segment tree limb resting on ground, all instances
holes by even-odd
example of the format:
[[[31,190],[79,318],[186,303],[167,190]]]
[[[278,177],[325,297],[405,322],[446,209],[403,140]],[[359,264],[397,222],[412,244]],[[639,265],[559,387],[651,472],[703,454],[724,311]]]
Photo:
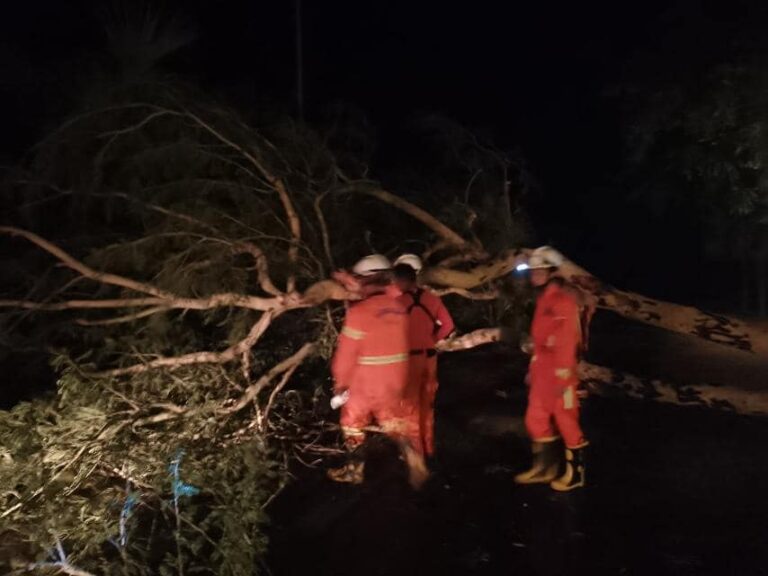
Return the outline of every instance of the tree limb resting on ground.
[[[604,396],[614,396],[621,395],[631,398],[684,406],[694,406],[729,411],[746,415],[768,415],[768,391],[743,389],[735,386],[700,383],[692,385],[680,385],[653,378],[642,377],[581,361],[579,368],[580,381],[591,391]],[[491,343],[502,341],[502,330],[489,328],[478,330],[438,344],[437,348],[442,352],[450,352],[464,350]]]

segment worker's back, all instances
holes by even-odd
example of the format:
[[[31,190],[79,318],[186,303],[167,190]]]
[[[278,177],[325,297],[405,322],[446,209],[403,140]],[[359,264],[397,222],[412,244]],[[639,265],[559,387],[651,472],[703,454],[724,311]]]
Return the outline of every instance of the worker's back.
[[[448,336],[454,329],[453,320],[439,297],[428,290],[420,288],[412,292],[405,292],[398,299],[408,310],[410,317],[410,325],[409,336],[411,349],[422,350],[434,348],[436,342]]]
[[[409,325],[407,310],[398,300],[387,294],[375,294],[351,306],[347,313],[342,331],[333,361],[332,368],[336,381],[348,386],[353,394],[364,394],[368,396],[377,396],[395,394],[402,394],[407,382],[409,352],[410,348],[408,335]]]

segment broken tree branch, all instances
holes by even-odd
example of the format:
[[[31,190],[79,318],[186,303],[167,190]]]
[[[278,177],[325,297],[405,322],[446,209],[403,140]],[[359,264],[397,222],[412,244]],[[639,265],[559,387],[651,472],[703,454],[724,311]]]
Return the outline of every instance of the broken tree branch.
[[[126,315],[100,320],[77,319],[76,323],[83,326],[98,326],[113,325],[130,322],[169,310],[169,308],[165,306],[155,306],[141,311]]]
[[[235,360],[244,352],[253,347],[279,313],[269,311],[263,313],[258,321],[254,323],[247,336],[241,341],[220,352],[202,351],[183,355],[176,357],[164,357],[146,363],[100,372],[92,375],[98,377],[111,377],[142,373],[157,368],[176,369],[183,366],[198,364],[221,364]]]
[[[284,372],[280,382],[275,387],[271,393],[260,419],[260,423],[263,427],[264,423],[268,422],[268,418],[275,399],[285,386],[295,371],[299,367],[300,363],[294,363],[288,370]]]
[[[266,386],[279,375],[298,366],[300,364],[315,351],[316,345],[313,343],[306,343],[299,350],[278,364],[274,366],[266,373],[260,377],[258,381],[248,387],[245,392],[237,402],[232,406],[222,410],[222,413],[232,413],[240,411],[253,401]]]
[[[394,207],[418,220],[450,245],[459,249],[484,253],[479,247],[473,245],[449,227],[425,210],[390,192],[376,187],[371,187],[369,183],[363,182],[357,184],[353,183],[338,190],[337,194],[354,193],[368,195]]]
[[[768,331],[734,318],[707,313],[692,307],[653,299],[631,292],[619,290],[601,281],[571,261],[566,260],[558,273],[578,287],[600,308],[611,310],[629,319],[672,331],[693,336],[719,344],[760,354],[768,354]],[[468,290],[488,284],[509,274],[530,251],[525,249],[507,251],[489,261],[465,270],[438,266],[422,270],[421,277],[423,282],[433,286]]]
[[[245,158],[258,170],[273,189],[277,192],[287,216],[292,238],[288,256],[291,263],[295,264],[298,260],[299,245],[301,241],[301,222],[284,181],[267,168],[255,155],[229,138],[198,116],[186,110],[186,116],[220,141],[238,152]],[[295,292],[295,276],[290,274],[287,281],[287,292]]]
[[[14,227],[0,226],[0,234],[5,234],[15,237],[22,237],[54,256],[67,267],[79,273],[85,277],[103,283],[125,288],[136,292],[148,294],[159,298],[168,299],[173,297],[173,295],[148,284],[132,280],[118,275],[96,271],[74,258],[58,247],[32,232]]]
[[[468,290],[460,288],[445,288],[441,289],[436,289],[431,291],[438,296],[444,296],[454,294],[461,296],[466,299],[473,300],[496,300],[499,296],[499,291],[494,289],[482,292],[472,292]]]
[[[501,340],[501,328],[485,328],[452,338],[446,339],[436,344],[436,349],[440,352],[451,352],[469,349]]]

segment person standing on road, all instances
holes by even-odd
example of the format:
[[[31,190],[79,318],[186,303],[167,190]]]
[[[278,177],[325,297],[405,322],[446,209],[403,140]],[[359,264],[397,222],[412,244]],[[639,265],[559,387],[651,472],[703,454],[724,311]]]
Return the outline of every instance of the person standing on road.
[[[391,283],[391,264],[385,256],[376,254],[365,257],[354,265],[352,272],[359,286],[362,300],[351,304],[347,312],[331,365],[335,395],[347,395],[347,399],[341,408],[340,422],[346,445],[352,457],[346,465],[328,472],[330,479],[341,482],[362,483],[365,463],[355,453],[366,437],[365,429],[374,424],[398,444],[408,467],[410,484],[417,489],[426,479],[427,473],[423,458],[417,446],[420,441],[415,409],[404,400],[408,383],[410,351],[408,312],[398,299],[400,292]]]
[[[448,337],[454,330],[455,326],[450,314],[439,297],[430,291],[418,286],[417,275],[423,266],[421,259],[413,254],[403,254],[395,260],[393,269],[394,281],[403,293],[399,300],[407,309],[409,316],[410,359],[409,364],[409,381],[407,397],[417,408],[422,452],[429,457],[434,456],[434,405],[438,388],[436,343]]]
[[[582,334],[580,323],[580,306],[575,294],[556,273],[565,259],[560,253],[548,246],[543,246],[533,251],[527,263],[518,266],[518,270],[528,270],[531,285],[539,291],[531,327],[532,353],[527,379],[530,388],[525,423],[532,442],[533,463],[531,468],[515,477],[515,482],[521,484],[549,483],[552,488],[559,491],[568,491],[585,485],[584,450],[588,443],[584,436],[579,421],[578,379],[577,375],[578,355]],[[557,478],[561,461],[557,441],[561,434],[565,444],[565,471]]]

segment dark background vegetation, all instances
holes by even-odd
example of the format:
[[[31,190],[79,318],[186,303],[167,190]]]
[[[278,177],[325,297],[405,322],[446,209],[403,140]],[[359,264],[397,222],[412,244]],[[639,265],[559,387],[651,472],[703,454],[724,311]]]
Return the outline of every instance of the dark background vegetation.
[[[402,171],[423,161],[419,146],[413,147],[413,118],[432,112],[454,120],[525,162],[531,185],[525,200],[540,242],[552,242],[600,276],[619,285],[661,297],[755,314],[765,275],[764,232],[755,230],[736,255],[713,245],[726,233],[710,223],[711,200],[702,198],[703,183],[685,175],[672,184],[662,178],[665,173],[684,174],[682,160],[663,154],[643,156],[641,170],[631,163],[639,154],[632,130],[654,131],[651,118],[666,114],[667,127],[701,103],[704,94],[721,103],[710,79],[717,66],[745,66],[760,76],[766,9],[758,2],[713,2],[686,0],[629,2],[533,3],[351,2],[303,2],[305,119],[318,126],[343,116],[367,135],[373,174],[386,182],[402,183]],[[117,70],[107,45],[102,21],[109,3],[83,1],[62,3],[34,0],[3,6],[0,60],[0,106],[3,116],[0,155],[7,164],[16,161],[50,125],[81,103],[85,89]],[[275,107],[295,114],[295,5],[286,1],[201,1],[151,3],[167,14],[174,14],[196,32],[193,41],[160,63],[161,68],[216,93],[246,112]],[[696,144],[695,134],[670,135],[678,151]],[[728,131],[764,121],[758,106],[754,115],[727,126]],[[736,201],[727,200],[713,209],[726,220]],[[671,97],[664,90],[680,91],[683,104],[670,110]],[[732,160],[727,150],[710,162]],[[697,120],[705,125],[716,115],[708,113]]]

